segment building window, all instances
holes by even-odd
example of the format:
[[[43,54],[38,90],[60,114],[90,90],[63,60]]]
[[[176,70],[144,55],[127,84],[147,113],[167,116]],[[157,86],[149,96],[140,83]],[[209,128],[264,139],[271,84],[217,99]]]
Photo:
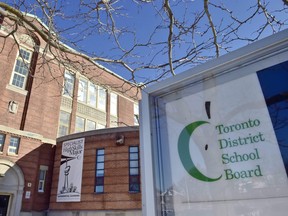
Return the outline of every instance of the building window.
[[[107,97],[106,89],[96,85],[89,81],[84,79],[80,79],[79,81],[78,92],[78,101],[82,102],[88,105],[105,111],[106,109],[106,95]]]
[[[96,168],[95,185],[95,192],[98,193],[103,193],[104,191],[104,156],[105,150],[103,149],[97,149],[96,152]]]
[[[16,61],[12,75],[11,84],[12,85],[20,88],[25,89],[28,76],[29,72],[30,64],[31,62],[32,52],[29,51],[22,48],[20,48]]]
[[[96,125],[96,122],[89,119],[84,118],[79,116],[76,116],[75,125],[75,133],[87,131],[103,128],[105,128],[105,125],[100,125],[98,122]]]
[[[139,156],[139,147],[137,146],[130,146],[129,149],[129,191],[132,192],[140,192],[140,181]]]
[[[20,138],[12,136],[10,138],[10,143],[8,149],[8,153],[13,154],[18,154],[18,153]]]
[[[59,125],[58,133],[58,137],[67,135],[69,134],[70,118],[70,113],[66,112],[61,110],[60,112]]]
[[[98,123],[97,122],[96,129],[101,129],[106,128],[106,125]]]
[[[99,86],[98,89],[98,101],[97,105],[99,109],[104,110],[106,110],[106,100],[107,94],[105,89]]]
[[[85,119],[81,117],[77,116],[76,115],[75,128],[75,132],[78,133],[76,132],[81,132],[85,131]]]
[[[96,128],[96,122],[89,120],[87,120],[86,127],[86,131],[93,130],[97,129]]]
[[[134,125],[139,125],[139,108],[138,103],[136,103],[138,104],[134,103]]]
[[[88,81],[86,80],[81,79],[79,80],[78,95],[78,101],[80,101],[86,103],[87,99],[88,87]]]
[[[44,192],[45,186],[46,172],[47,174],[48,167],[46,166],[41,165],[40,167],[39,174],[38,190],[38,192]]]
[[[91,107],[96,107],[97,105],[97,86],[92,83],[89,83],[88,96],[88,105],[93,106]]]
[[[64,79],[63,94],[64,95],[70,96],[71,97],[73,96],[74,86],[75,78],[73,74],[69,72],[65,71]]]
[[[115,93],[111,93],[110,96],[110,115],[117,116],[118,110],[118,106],[116,105],[118,105],[117,101],[118,103],[118,98],[116,94]]]
[[[5,141],[5,134],[0,134],[0,152],[4,151],[3,150],[3,148]]]

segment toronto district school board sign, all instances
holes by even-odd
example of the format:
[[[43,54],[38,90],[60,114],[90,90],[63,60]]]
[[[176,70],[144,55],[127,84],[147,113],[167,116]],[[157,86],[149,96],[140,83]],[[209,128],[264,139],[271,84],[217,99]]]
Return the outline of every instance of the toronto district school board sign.
[[[237,139],[231,138],[222,138],[218,140],[219,148],[222,149],[230,148],[234,148],[235,151],[231,154],[227,153],[223,153],[221,157],[223,164],[236,163],[252,160],[259,160],[260,158],[258,148],[255,147],[252,151],[253,152],[241,154],[237,153],[237,147],[244,145],[257,143],[265,141],[264,134],[260,132],[257,134],[253,134],[249,133],[249,135],[245,137],[240,137],[240,135]],[[190,124],[181,132],[178,143],[178,149],[179,155],[184,166],[187,172],[193,177],[199,180],[210,182],[216,181],[220,179],[222,175],[217,178],[210,178],[202,174],[196,167],[191,159],[189,165],[189,157],[190,153],[187,149],[183,148],[184,143],[189,146],[189,139],[192,134],[197,128],[203,124],[207,124],[210,122],[202,121],[197,121],[191,124]],[[248,121],[227,126],[223,125],[223,124],[215,126],[218,135],[233,133],[239,131],[260,126],[260,120],[257,119],[253,120],[249,119]],[[230,180],[234,179],[245,178],[256,176],[263,176],[262,174],[260,165],[256,165],[256,169],[237,171],[234,172],[232,169],[224,169],[225,175],[226,180]],[[207,144],[206,150],[208,150],[208,146]]]
[[[174,202],[181,198],[181,202],[190,202],[244,199],[284,196],[288,194],[287,177],[279,148],[257,73],[252,73],[243,77],[226,82],[220,85],[213,85],[191,94],[183,95],[179,98],[165,100],[160,108],[164,110],[165,115],[160,120],[160,125],[167,128],[161,132],[163,142],[162,149],[168,148],[171,163],[163,162],[163,169],[164,177],[163,181],[164,191],[173,190],[175,193]]]

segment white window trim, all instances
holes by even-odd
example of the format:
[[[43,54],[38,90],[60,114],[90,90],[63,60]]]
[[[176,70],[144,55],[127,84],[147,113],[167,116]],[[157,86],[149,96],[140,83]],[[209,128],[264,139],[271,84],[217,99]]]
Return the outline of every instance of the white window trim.
[[[90,107],[98,109],[98,110],[106,112],[107,106],[107,89],[90,81],[89,80],[84,78],[85,77],[81,77],[79,78],[78,87],[77,98],[77,102],[80,103],[84,104]],[[86,93],[86,99],[85,101],[79,100],[80,83],[81,80],[87,82]],[[89,88],[91,84],[95,86],[96,90],[96,96],[95,94],[96,100],[96,104],[95,106],[90,104],[90,95]],[[102,88],[105,92],[105,103],[104,108],[103,108],[99,106],[100,96],[100,90],[102,90]]]
[[[84,132],[86,129],[86,125],[87,119],[85,117],[79,116],[77,115],[75,119],[75,128],[74,132],[77,133]],[[78,118],[81,119],[85,120],[84,121],[84,128],[80,128],[82,130],[78,130],[79,128],[78,126],[77,128],[77,120]]]
[[[92,130],[96,130],[97,125],[96,121],[94,121],[90,119],[86,119],[85,131],[89,131],[90,131],[90,129],[88,130],[88,122],[93,122],[95,124],[95,128],[93,129],[91,129]]]
[[[100,86],[98,86],[97,93],[97,109],[104,111],[106,111],[107,107],[107,103],[106,105],[107,101],[107,91],[104,87]],[[105,92],[105,103],[104,108],[100,107],[102,108],[99,107],[100,95],[100,91],[102,88]]]
[[[20,143],[20,138],[18,137],[11,136],[10,138],[7,154],[10,155],[18,155]],[[18,140],[18,146],[17,147],[9,145],[11,144],[11,138],[17,138]],[[16,152],[11,152],[11,149],[14,149],[15,151]]]
[[[134,116],[134,125],[139,125],[139,104],[138,103],[134,103],[134,108],[133,106],[134,113],[133,118]],[[135,120],[137,119],[137,124]]]
[[[112,92],[110,92],[110,115],[117,117],[118,115],[118,95],[116,93]],[[114,100],[116,101],[111,101]]]
[[[28,78],[30,71],[31,62],[33,54],[33,52],[32,50],[27,48],[23,46],[20,46],[17,53],[14,63],[9,84],[9,86],[10,86],[14,87],[12,88],[13,90],[19,92],[15,89],[19,89],[20,90],[19,94],[20,92],[21,94],[21,90],[25,91],[26,86]],[[18,59],[25,62],[25,63],[29,64],[29,66],[28,70],[27,75],[24,75],[15,71],[17,62]],[[23,85],[22,87],[16,86],[11,83],[13,83],[14,75],[16,74],[20,76],[24,77]],[[25,51],[30,53],[30,55],[29,60],[24,60],[20,55],[20,51],[21,49]]]
[[[28,94],[28,91],[15,86],[10,84],[10,83],[6,85],[6,89],[19,93],[25,96]]]
[[[57,137],[64,136],[65,136],[65,135],[61,135],[59,134],[60,130],[60,127],[61,125],[69,127],[68,128],[68,134],[65,134],[68,135],[69,135],[70,126],[71,122],[71,113],[66,111],[67,110],[63,110],[61,109],[59,113],[58,127],[57,136]],[[61,115],[61,112],[64,112],[69,114],[69,121],[68,125],[64,124],[61,124],[61,120],[60,122],[61,118],[60,119]]]
[[[76,132],[76,119],[75,120],[75,126],[74,133],[79,133],[87,131],[91,131],[92,130],[88,130],[88,121],[96,123],[95,124],[95,128],[94,130],[106,128],[106,124],[104,122],[100,122],[95,119],[91,118],[88,116],[78,115],[77,113],[76,117],[77,118],[78,117],[84,119],[84,129],[85,130]],[[98,126],[101,125],[100,127]]]
[[[64,76],[63,79],[64,77],[63,81],[62,96],[66,97],[71,98],[74,96],[75,84],[76,77],[76,73],[73,73],[75,72],[69,70],[65,70],[64,74],[62,75]],[[67,92],[65,87],[65,83],[66,79],[65,76],[67,74],[71,74],[69,75],[73,76],[74,80],[73,81],[72,93],[71,96],[69,92],[67,93],[65,92]]]
[[[43,193],[44,191],[45,193],[45,189],[46,177],[48,169],[48,166],[40,165],[39,174],[38,191],[39,192]],[[41,179],[40,181],[40,172],[43,171],[44,171],[44,179]],[[39,188],[40,187],[40,183],[42,183],[42,188]]]
[[[78,102],[81,102],[85,104],[88,104],[89,92],[89,86],[90,82],[88,80],[81,78],[79,78],[78,86],[77,99]],[[82,81],[86,83],[86,88],[84,89],[86,96],[85,100],[80,100],[80,91],[83,87],[80,86],[82,85],[81,82]]]
[[[0,133],[1,136],[3,136],[3,143],[0,143],[0,153],[4,152],[3,151],[4,146],[6,138],[6,134],[2,133]]]

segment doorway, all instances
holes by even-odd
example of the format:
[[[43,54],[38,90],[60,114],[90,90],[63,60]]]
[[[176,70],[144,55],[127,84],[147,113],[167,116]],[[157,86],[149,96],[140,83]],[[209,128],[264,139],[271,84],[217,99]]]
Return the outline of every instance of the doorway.
[[[10,195],[0,195],[0,216],[7,216],[8,209],[9,205]]]

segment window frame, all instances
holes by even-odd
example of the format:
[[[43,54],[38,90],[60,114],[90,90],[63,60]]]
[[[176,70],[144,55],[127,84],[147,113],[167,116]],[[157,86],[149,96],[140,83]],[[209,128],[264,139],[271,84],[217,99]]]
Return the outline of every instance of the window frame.
[[[3,150],[6,138],[6,134],[0,133],[0,137],[3,137],[1,138],[0,139],[0,152],[3,152]]]
[[[28,77],[30,72],[31,64],[33,53],[34,52],[30,50],[21,46],[18,51],[14,64],[13,69],[10,80],[10,85],[16,88],[25,90],[26,88]],[[17,82],[20,82],[16,80],[16,78],[17,76],[23,78],[23,80],[21,86],[17,85]],[[26,60],[25,56],[21,56],[21,51],[28,53],[29,53],[29,58],[27,59]],[[23,70],[23,69],[26,70],[26,74],[25,74],[18,72]],[[17,69],[18,71],[15,70]]]
[[[110,95],[110,115],[115,116],[117,117],[118,115],[118,95],[115,93],[111,92]]]
[[[46,166],[40,165],[38,179],[38,192],[43,193],[45,192],[46,176],[47,176],[48,166]],[[44,172],[44,177],[45,178],[41,179],[41,173]],[[41,184],[41,189],[40,187]]]
[[[98,86],[91,82],[88,82],[88,88],[87,103],[85,103],[89,105],[89,106],[97,108],[98,94]],[[95,103],[92,103],[90,102],[94,100],[91,100],[91,96],[94,96],[95,98]],[[92,93],[91,89],[94,88],[92,89],[96,91]]]
[[[137,193],[141,192],[140,173],[140,161],[139,146],[135,146],[129,146],[129,192],[132,193]],[[137,174],[132,174],[131,170],[133,169],[133,170],[137,169]],[[137,162],[137,166],[132,166],[130,165],[134,162]],[[134,157],[131,156],[134,155],[136,154],[137,154],[136,160]],[[137,148],[137,151],[132,151],[133,148]],[[139,189],[132,189],[136,187]]]
[[[96,130],[96,125],[98,124],[94,121],[89,119],[86,119],[85,131],[87,131]],[[94,124],[94,128],[93,129],[87,126],[91,124],[88,123]]]
[[[76,115],[75,122],[75,128],[74,132],[77,133],[86,131],[86,120],[87,122],[86,118]],[[78,120],[82,120],[84,121],[80,123],[83,124],[83,128],[78,126],[80,125]]]
[[[90,83],[88,80],[80,78],[79,80],[78,87],[78,92],[77,101],[83,102],[83,103],[87,104],[88,102],[88,95]]]
[[[137,126],[139,125],[139,104],[138,103],[134,103],[134,108],[133,106],[134,110],[134,125]]]
[[[60,110],[59,116],[58,129],[57,137],[59,137],[64,136],[69,134],[71,119],[71,113],[68,112],[63,110]],[[62,124],[61,119],[61,113],[64,113],[69,115],[68,124]],[[62,127],[66,127],[67,129],[67,134],[63,134],[61,133],[60,135],[60,129],[61,125]]]
[[[68,70],[65,70],[64,74],[63,89],[62,95],[67,97],[71,97],[72,98],[74,94],[75,82],[75,74],[72,72]]]
[[[106,110],[107,104],[106,106],[107,100],[107,90],[103,87],[99,85],[97,85],[90,81],[82,77],[79,79],[78,85],[77,102],[79,102],[89,106],[106,112]],[[81,98],[83,93],[85,95],[86,95],[83,99]],[[84,83],[86,84],[85,86],[80,83]],[[93,95],[93,99],[92,97]]]
[[[11,155],[18,155],[20,143],[20,137],[15,136],[11,136],[10,139],[8,149],[8,154]],[[18,141],[16,142],[11,142],[13,140],[11,139],[16,140]],[[16,146],[14,146],[15,143],[18,145]],[[11,150],[15,150],[16,151],[11,151]],[[11,145],[12,143],[13,145]]]
[[[99,123],[96,120],[89,118],[84,117],[80,115],[76,115],[75,122],[75,127],[74,132],[77,133],[88,131],[99,129],[98,127]],[[82,119],[84,122],[84,128],[81,128],[77,126],[77,121],[78,119]],[[93,128],[88,127],[89,123],[94,124],[94,127]],[[80,129],[82,130],[79,130]]]
[[[97,91],[97,109],[104,111],[106,111],[107,95],[107,90],[104,88],[100,86],[98,86]],[[100,103],[101,105],[103,101],[103,105],[100,106]]]
[[[102,129],[106,128],[106,125],[102,124],[98,122],[96,122],[96,129]]]
[[[99,148],[97,149],[96,150],[96,154],[95,171],[95,180],[94,193],[99,194],[105,193],[104,192],[104,187],[105,169],[105,149],[103,148]],[[99,160],[100,157],[104,159],[99,161]],[[98,177],[98,171],[101,171],[99,175]],[[97,188],[101,189],[100,191],[98,190],[97,189]],[[101,168],[100,166],[101,164]]]

